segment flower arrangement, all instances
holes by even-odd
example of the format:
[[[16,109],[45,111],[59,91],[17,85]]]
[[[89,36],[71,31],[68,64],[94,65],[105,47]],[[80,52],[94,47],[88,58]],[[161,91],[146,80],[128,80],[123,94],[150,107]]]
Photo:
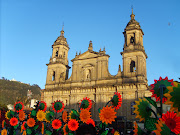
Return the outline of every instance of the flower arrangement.
[[[95,121],[90,117],[92,117],[91,112],[92,105],[92,101],[90,98],[86,97],[82,99],[80,104],[79,105],[79,110],[76,110],[72,109],[69,113],[65,110],[64,109],[65,107],[63,102],[59,100],[56,101],[52,103],[52,109],[47,110],[47,104],[43,101],[37,102],[37,105],[35,105],[35,108],[28,113],[27,114],[24,110],[24,106],[22,102],[16,102],[14,106],[14,111],[10,110],[6,111],[1,111],[0,109],[0,116],[1,121],[0,128],[0,133],[3,135],[14,135],[18,134],[23,135],[32,135],[30,134],[37,135],[41,134],[52,135],[62,134],[65,135],[71,135],[75,134],[79,127],[85,124],[87,125],[91,125],[93,127],[97,130],[99,130],[99,134],[107,134],[108,131],[104,129],[114,121],[117,116],[116,115],[116,111],[114,111],[119,109],[122,103],[122,99],[120,93],[116,92],[115,91],[113,98],[107,103],[105,107],[101,108],[99,108],[99,117],[101,121],[100,125],[95,125]],[[111,101],[112,104],[108,106],[108,105]],[[118,134],[120,133],[116,132],[114,133]]]
[[[98,108],[100,122],[97,126],[94,121],[91,117],[92,100],[87,97],[83,98],[79,104],[79,110],[71,109],[70,113],[66,111],[63,101],[58,100],[52,103],[51,109],[47,110],[47,104],[43,101],[38,102],[34,109],[27,113],[24,110],[24,106],[22,102],[16,102],[14,106],[14,111],[10,110],[6,111],[0,109],[0,133],[3,135],[14,135],[18,134],[23,135],[39,135],[37,134],[55,135],[59,134],[66,135],[73,135],[77,133],[79,129],[83,126],[88,130],[90,129],[83,125],[88,125],[92,127],[97,131],[98,131],[98,135],[107,135],[108,131],[107,129],[112,122],[115,121],[117,110],[121,107],[122,103],[122,99],[120,93],[115,92],[113,96],[109,102],[102,108]],[[180,134],[180,99],[179,101],[180,93],[180,83],[168,79],[167,77],[165,78],[160,77],[159,80],[154,80],[154,82],[151,86],[152,97],[144,97],[143,99],[139,98],[139,100],[135,102],[134,108],[135,108],[134,112],[139,120],[144,122],[144,129],[140,128],[136,122],[134,124],[134,135],[138,135],[154,133],[157,135],[161,135]],[[170,110],[165,113],[162,112],[163,103],[170,105]],[[120,133],[116,131],[111,134],[119,135]],[[158,107],[157,102],[160,102],[160,107]],[[151,109],[154,107],[156,110]]]
[[[180,119],[179,115],[180,107],[180,99],[179,101],[180,95],[180,84],[176,82],[173,82],[173,80],[168,80],[168,77],[164,78],[160,77],[159,80],[154,80],[155,84],[151,84],[151,87],[152,97],[155,97],[156,101],[149,97],[145,97],[144,99],[139,99],[139,101],[135,101],[137,105],[134,105],[136,117],[140,119],[140,121],[144,121],[144,128],[146,129],[141,129],[137,124],[135,121],[134,126],[134,134],[136,135],[149,134],[153,132],[157,135],[163,135],[180,134]],[[163,103],[171,105],[170,111],[169,109],[164,115],[162,111]],[[154,110],[152,110],[151,105],[155,107],[157,113]],[[160,106],[158,109],[157,105],[157,102],[160,102]],[[159,117],[156,113],[160,114],[160,116]],[[151,116],[154,114],[155,118]]]

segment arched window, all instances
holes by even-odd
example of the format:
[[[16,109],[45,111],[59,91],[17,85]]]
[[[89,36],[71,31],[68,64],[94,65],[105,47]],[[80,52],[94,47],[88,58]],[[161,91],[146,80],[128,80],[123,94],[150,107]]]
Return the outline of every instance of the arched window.
[[[130,39],[130,43],[134,44],[134,38],[133,35]]]
[[[63,56],[64,58],[65,56],[65,51]]]
[[[130,66],[130,72],[135,72],[136,71],[135,62],[136,61],[131,61]]]
[[[58,49],[56,52],[56,57],[58,57]]]
[[[52,81],[56,80],[55,79],[55,71],[53,71]]]

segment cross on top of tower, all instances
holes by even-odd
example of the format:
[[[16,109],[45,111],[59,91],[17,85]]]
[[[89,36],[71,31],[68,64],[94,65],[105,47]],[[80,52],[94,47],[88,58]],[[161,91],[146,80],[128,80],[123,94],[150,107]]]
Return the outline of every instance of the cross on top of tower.
[[[64,27],[64,21],[63,24],[61,32],[61,36],[65,37],[64,36],[64,29],[63,31]]]
[[[132,12],[131,16],[130,14],[131,20],[135,20],[135,15],[133,13],[133,5],[131,6]]]

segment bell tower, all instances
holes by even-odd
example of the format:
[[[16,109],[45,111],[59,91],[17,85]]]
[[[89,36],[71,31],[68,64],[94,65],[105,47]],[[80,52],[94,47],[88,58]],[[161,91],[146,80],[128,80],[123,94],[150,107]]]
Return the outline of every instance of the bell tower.
[[[123,60],[123,74],[124,82],[143,82],[147,83],[146,63],[147,55],[145,52],[143,44],[143,36],[144,34],[141,28],[139,23],[135,20],[135,16],[133,13],[133,8],[132,10],[132,14],[130,15],[131,19],[128,23],[126,27],[123,32],[125,41],[124,40],[124,45],[123,52],[121,52],[121,53]]]
[[[50,59],[48,65],[47,63],[48,69],[47,71],[46,86],[45,86],[47,89],[48,85],[49,85],[61,83],[68,79],[68,75],[70,67],[68,65],[68,53],[69,49],[70,49],[68,44],[67,43],[66,38],[64,36],[64,32],[63,28],[62,28],[60,36],[58,37],[52,46],[52,57]]]

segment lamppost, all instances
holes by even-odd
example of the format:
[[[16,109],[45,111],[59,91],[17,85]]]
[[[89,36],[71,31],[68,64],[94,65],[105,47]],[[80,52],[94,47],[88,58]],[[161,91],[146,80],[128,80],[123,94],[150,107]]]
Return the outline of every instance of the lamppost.
[[[163,93],[166,88],[167,87],[163,84],[162,83],[159,87],[160,93],[160,114],[162,118],[163,108],[162,100],[163,98]]]

